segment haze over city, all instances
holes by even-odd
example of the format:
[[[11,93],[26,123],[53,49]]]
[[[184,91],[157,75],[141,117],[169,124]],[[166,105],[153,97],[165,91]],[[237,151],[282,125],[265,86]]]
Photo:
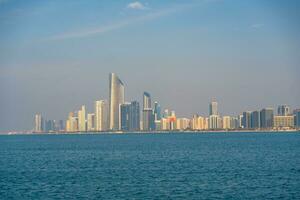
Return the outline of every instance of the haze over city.
[[[168,1],[120,1],[116,2],[106,1],[65,1],[8,1],[0,1],[0,89],[1,93],[0,104],[0,131],[32,129],[34,113],[41,113],[49,119],[66,119],[68,112],[78,109],[83,104],[87,105],[87,110],[92,112],[94,100],[108,99],[108,73],[115,72],[121,77],[125,87],[125,99],[142,101],[143,91],[150,91],[153,101],[158,100],[162,107],[175,110],[177,115],[190,117],[194,114],[208,115],[208,103],[215,97],[218,101],[220,114],[236,115],[246,110],[255,110],[270,106],[275,108],[281,104],[287,104],[293,108],[300,108],[299,76],[300,50],[299,1],[248,1]]]

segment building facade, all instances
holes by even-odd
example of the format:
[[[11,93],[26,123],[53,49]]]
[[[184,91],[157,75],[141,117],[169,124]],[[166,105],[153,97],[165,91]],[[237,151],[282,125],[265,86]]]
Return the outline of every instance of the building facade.
[[[117,75],[114,73],[110,73],[109,78],[109,129],[113,131],[120,130],[119,116],[120,112],[120,105],[124,103],[125,96],[124,98],[125,92],[124,85]]]

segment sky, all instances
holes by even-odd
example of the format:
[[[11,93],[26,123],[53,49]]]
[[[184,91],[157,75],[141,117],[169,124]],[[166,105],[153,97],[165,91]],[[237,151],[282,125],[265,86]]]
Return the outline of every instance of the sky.
[[[293,108],[300,108],[300,12],[300,1],[292,0],[251,0],[246,1],[234,0],[158,1],[153,0],[139,1],[121,0],[117,1],[81,0],[42,0],[0,0],[0,131],[17,130],[31,130],[34,126],[34,115],[39,112],[47,119],[66,119],[69,112],[78,110],[81,105],[86,105],[88,112],[93,112],[93,101],[101,99],[108,99],[108,77],[110,72],[116,72],[125,85],[125,101],[139,100],[141,104],[144,90],[150,93],[153,101],[158,101],[164,109],[175,110],[178,117],[190,117],[194,114],[208,115],[208,105],[213,97],[218,101],[220,115],[235,115],[247,110],[256,110],[265,107],[276,107],[281,104],[287,104]]]

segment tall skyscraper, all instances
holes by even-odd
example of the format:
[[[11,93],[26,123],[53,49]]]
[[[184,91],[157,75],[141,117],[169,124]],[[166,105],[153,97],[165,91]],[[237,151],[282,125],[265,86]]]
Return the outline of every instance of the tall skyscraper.
[[[247,112],[243,112],[243,117],[242,124],[243,128],[249,129],[250,127],[251,129],[251,112],[249,111],[245,111]]]
[[[88,113],[87,116],[87,130],[90,131],[94,131],[95,129],[95,114],[93,113]]]
[[[214,99],[211,103],[210,101],[209,108],[209,115],[218,115],[218,104]]]
[[[143,95],[143,109],[146,109],[151,108],[151,97],[149,93],[148,92],[144,92]]]
[[[232,128],[231,125],[231,117],[229,116],[223,116],[223,121],[222,126],[223,124],[223,129],[231,129]]]
[[[109,125],[108,122],[109,109],[107,108],[109,107],[107,101],[105,100],[98,100],[100,101],[95,101],[95,130],[98,131],[104,131],[108,130]]]
[[[120,128],[119,118],[120,109],[120,105],[124,103],[124,97],[125,93],[124,89],[124,85],[117,75],[114,73],[110,73],[109,78],[109,123],[110,125],[109,126],[110,130],[119,130]]]
[[[261,124],[260,115],[260,111],[253,111],[251,114],[251,128],[260,128],[261,126],[260,122]]]
[[[130,115],[129,117],[130,113],[130,103],[125,103],[120,105],[120,118],[121,130],[124,131],[129,131],[129,125]]]
[[[135,101],[132,101],[130,107],[129,124],[129,130],[132,131],[136,131],[140,130],[140,111],[139,102]]]
[[[265,108],[263,109],[262,109],[260,113],[261,123],[261,127],[264,128],[271,128],[273,127],[273,123],[274,113],[273,108]]]
[[[41,115],[42,114],[36,114],[35,117],[35,132],[43,132],[44,130],[44,124],[43,119]]]
[[[295,126],[298,128],[300,128],[300,109],[295,109],[293,112],[295,116],[294,121]]]
[[[277,111],[278,115],[281,116],[286,116],[290,114],[290,107],[286,105],[279,105]]]
[[[120,105],[120,116],[121,130],[124,131],[136,131],[140,130],[140,115],[139,104],[137,101],[133,101],[130,103],[125,103]]]
[[[154,130],[154,120],[153,111],[151,107],[151,97],[149,93],[148,92],[144,92],[143,95],[143,130],[147,131],[152,130]]]
[[[154,115],[155,121],[157,121],[161,119],[161,109],[160,105],[156,100],[154,103]]]
[[[219,125],[220,121],[220,117],[217,115],[210,115],[209,118],[209,129],[217,129],[220,127],[220,123]]]
[[[79,131],[86,131],[86,112],[85,105],[82,105],[81,110],[78,111],[78,127]]]

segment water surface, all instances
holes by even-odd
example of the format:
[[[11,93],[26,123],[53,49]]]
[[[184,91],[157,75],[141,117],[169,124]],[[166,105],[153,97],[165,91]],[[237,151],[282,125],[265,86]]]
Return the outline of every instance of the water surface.
[[[225,199],[300,199],[300,134],[290,133],[225,133],[191,134],[181,133],[183,134],[145,134],[61,135],[23,135],[0,136],[0,199]]]

